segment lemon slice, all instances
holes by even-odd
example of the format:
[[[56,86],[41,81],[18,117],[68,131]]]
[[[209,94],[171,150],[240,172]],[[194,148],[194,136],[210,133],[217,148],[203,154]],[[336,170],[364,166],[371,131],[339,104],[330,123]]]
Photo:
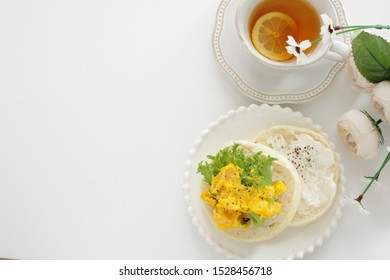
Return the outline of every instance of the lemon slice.
[[[294,37],[297,33],[297,26],[295,22],[291,17],[286,14],[279,12],[270,12],[260,17],[256,22],[252,31],[252,41],[256,49],[264,56],[270,59],[278,61],[282,61],[290,59],[293,55],[288,53],[286,50],[287,43],[286,43],[288,34],[289,35]]]

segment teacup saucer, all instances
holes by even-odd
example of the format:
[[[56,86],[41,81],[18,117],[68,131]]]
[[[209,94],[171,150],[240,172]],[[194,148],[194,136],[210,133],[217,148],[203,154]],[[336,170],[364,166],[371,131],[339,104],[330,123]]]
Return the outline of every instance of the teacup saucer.
[[[234,83],[245,95],[257,101],[268,103],[298,103],[307,101],[319,96],[330,84],[344,64],[323,59],[313,64],[297,69],[280,69],[272,68],[254,60],[243,46],[236,32],[235,19],[235,15],[238,4],[242,0],[222,0],[217,12],[216,24],[213,36],[213,47],[218,62]],[[329,0],[333,6],[337,17],[336,24],[347,25],[345,14],[342,5],[339,0]],[[339,40],[347,44],[351,44],[351,37],[349,33],[336,36],[336,40]]]

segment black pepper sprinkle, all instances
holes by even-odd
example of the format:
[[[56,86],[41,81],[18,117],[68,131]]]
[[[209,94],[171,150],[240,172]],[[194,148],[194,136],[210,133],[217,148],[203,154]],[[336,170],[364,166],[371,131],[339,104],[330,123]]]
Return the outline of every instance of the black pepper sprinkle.
[[[301,172],[306,168],[312,168],[313,166],[313,160],[312,155],[314,148],[314,147],[310,145],[306,145],[304,146],[300,146],[296,147],[286,154],[296,169],[300,172]],[[305,177],[301,174],[301,178],[305,181]]]

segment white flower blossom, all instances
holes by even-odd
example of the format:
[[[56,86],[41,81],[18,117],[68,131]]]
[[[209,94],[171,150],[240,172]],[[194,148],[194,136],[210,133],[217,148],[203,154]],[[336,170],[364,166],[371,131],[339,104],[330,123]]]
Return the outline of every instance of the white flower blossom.
[[[311,45],[311,43],[309,40],[305,40],[298,44],[292,36],[288,36],[288,40],[286,41],[288,45],[286,48],[286,49],[289,54],[293,54],[297,59],[297,64],[301,64],[305,62],[306,62],[307,58],[306,53],[305,55],[304,50],[308,49]]]
[[[322,42],[326,43],[334,38],[336,34],[335,29],[333,25],[332,19],[326,14],[321,14],[321,18],[324,24],[325,25],[322,25],[320,34],[322,37]]]
[[[360,213],[365,214],[363,215],[368,215],[371,213],[366,209],[365,209],[361,202],[356,201],[358,200],[353,200],[352,203],[352,205],[357,206],[359,209]]]
[[[372,92],[371,96],[371,100],[373,107],[377,110],[381,117],[381,120],[388,122],[390,122],[390,81],[382,81],[374,86]]]
[[[344,196],[344,201],[351,205],[358,207],[360,213],[365,214],[363,215],[368,215],[371,213],[362,205],[361,201],[356,200],[358,199],[352,198],[354,197],[351,193],[351,196]]]
[[[389,146],[386,148],[387,152],[390,152],[390,146]]]
[[[337,131],[340,138],[353,154],[362,159],[371,159],[375,158],[378,154],[380,146],[381,140],[381,136],[377,129],[371,122],[367,116],[362,112],[358,110],[354,109],[347,112],[341,116],[337,123]]]

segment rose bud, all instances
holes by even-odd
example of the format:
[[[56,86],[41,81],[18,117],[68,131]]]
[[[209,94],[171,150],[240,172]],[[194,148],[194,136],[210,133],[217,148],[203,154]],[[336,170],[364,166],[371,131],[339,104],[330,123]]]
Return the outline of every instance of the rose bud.
[[[369,115],[355,109],[354,109],[347,112],[341,116],[337,123],[337,131],[340,138],[353,154],[362,159],[372,159],[378,154],[381,141],[381,134],[378,130],[378,128],[375,123],[372,119],[370,119]]]
[[[354,60],[352,56],[346,64],[346,70],[349,77],[351,78],[353,87],[355,91],[367,93],[371,92],[371,91],[375,84],[371,83],[361,74],[357,68]]]
[[[371,99],[373,107],[377,110],[380,115],[382,120],[388,122],[390,122],[390,81],[383,81],[379,83],[373,88],[373,90],[371,95]]]

